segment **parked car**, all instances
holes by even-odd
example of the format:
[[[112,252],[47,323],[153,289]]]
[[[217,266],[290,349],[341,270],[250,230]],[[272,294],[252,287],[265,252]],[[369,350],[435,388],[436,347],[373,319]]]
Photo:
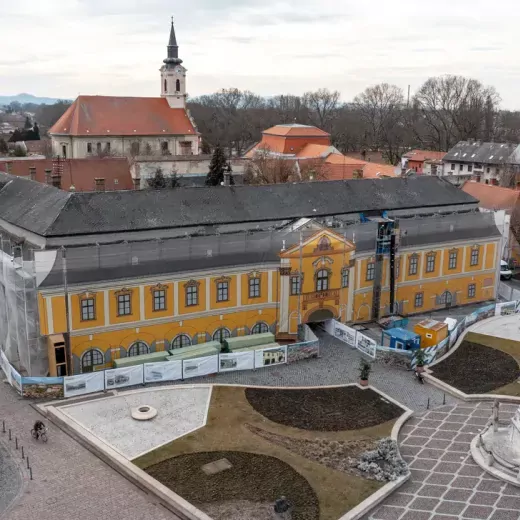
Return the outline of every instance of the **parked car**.
[[[501,260],[500,269],[500,278],[504,280],[509,280],[512,278],[513,274],[512,270],[509,267],[507,262],[503,260]]]

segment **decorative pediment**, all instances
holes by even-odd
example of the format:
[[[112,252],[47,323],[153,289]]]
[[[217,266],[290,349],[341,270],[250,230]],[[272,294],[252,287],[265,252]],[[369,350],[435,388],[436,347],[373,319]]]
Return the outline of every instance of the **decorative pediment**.
[[[316,252],[319,251],[331,251],[334,249],[331,242],[330,238],[326,235],[323,235],[318,241],[317,246],[314,251]]]
[[[330,257],[322,256],[313,262],[313,267],[318,268],[321,266],[331,265],[335,262]]]
[[[150,291],[153,293],[157,291],[164,291],[166,292],[168,288],[168,286],[158,283],[150,288]]]
[[[427,257],[433,257],[435,258],[437,254],[437,252],[435,251],[431,251],[426,254]]]
[[[96,294],[94,291],[86,290],[78,295],[80,300],[88,299],[97,297],[96,296]]]
[[[127,295],[131,295],[133,291],[133,289],[125,287],[115,292],[115,295],[118,296]]]
[[[193,287],[197,287],[197,289],[200,285],[200,282],[196,280],[192,279],[190,280],[184,284],[184,288]]]
[[[231,278],[229,277],[224,276],[214,279],[214,281],[216,284],[223,283],[229,283],[231,282]]]
[[[247,275],[249,279],[254,279],[259,278],[261,277],[261,273],[258,271],[254,271],[247,274]]]

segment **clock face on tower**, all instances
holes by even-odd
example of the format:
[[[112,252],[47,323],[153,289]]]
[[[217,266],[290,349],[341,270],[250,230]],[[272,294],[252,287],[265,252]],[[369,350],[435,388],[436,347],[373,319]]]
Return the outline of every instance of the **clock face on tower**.
[[[179,74],[181,74],[183,72],[182,67],[177,67],[174,69],[174,73],[175,72]]]

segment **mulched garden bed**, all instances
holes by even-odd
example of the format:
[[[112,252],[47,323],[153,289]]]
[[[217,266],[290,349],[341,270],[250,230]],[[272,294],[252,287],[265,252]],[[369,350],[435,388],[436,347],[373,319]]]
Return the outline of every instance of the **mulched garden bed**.
[[[227,506],[234,501],[256,503],[264,507],[266,503],[274,504],[275,500],[283,495],[294,505],[292,520],[319,520],[319,504],[316,494],[305,478],[284,462],[274,457],[251,453],[234,451],[218,451],[214,452],[202,452],[178,456],[146,468],[146,472],[163,484],[196,506],[201,508],[208,504],[223,504]],[[203,465],[216,461],[225,458],[232,464],[231,468],[212,475],[205,474],[201,469]],[[214,507],[213,513],[219,509]]]
[[[440,363],[432,367],[433,376],[468,394],[477,394],[490,392],[516,381],[520,376],[520,370],[517,363],[513,357],[499,350],[468,341],[463,341],[456,351]]]
[[[336,431],[355,430],[371,427],[399,417],[404,412],[400,407],[383,399],[381,395],[369,389],[363,390],[355,386],[348,387],[300,389],[294,390],[259,388],[247,388],[245,392],[246,397],[252,407],[258,412],[273,422],[301,429],[317,431]]]

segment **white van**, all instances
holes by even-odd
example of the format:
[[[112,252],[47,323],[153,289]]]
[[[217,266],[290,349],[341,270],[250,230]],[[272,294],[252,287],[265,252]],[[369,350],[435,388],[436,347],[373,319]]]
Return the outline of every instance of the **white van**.
[[[503,260],[501,260],[500,269],[500,278],[504,280],[509,280],[511,279],[513,274],[511,270],[510,270],[507,262]]]

